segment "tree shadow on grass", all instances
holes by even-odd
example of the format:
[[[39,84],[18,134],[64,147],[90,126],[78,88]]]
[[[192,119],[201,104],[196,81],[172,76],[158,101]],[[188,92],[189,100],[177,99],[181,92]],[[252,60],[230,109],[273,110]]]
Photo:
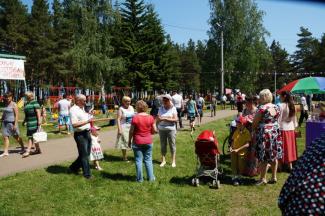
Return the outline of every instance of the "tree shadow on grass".
[[[218,168],[219,173],[218,176],[218,181],[219,179],[221,184],[233,185],[232,177],[232,171],[230,167],[230,161],[228,166],[228,164],[220,164]],[[196,172],[194,175],[181,177],[180,176],[171,178],[170,183],[181,185],[191,185],[192,183],[192,179],[196,177]],[[256,180],[254,178],[245,176],[241,176],[239,181],[241,186],[242,185],[249,186],[256,184]],[[213,178],[208,176],[202,176],[200,177],[199,178],[201,183],[206,184],[212,182]]]
[[[101,176],[104,178],[105,178],[116,181],[126,181],[133,182],[136,178],[136,176],[132,175],[126,175],[119,173],[115,173],[101,172]]]
[[[153,164],[159,164],[160,166],[161,162],[162,161],[155,160],[153,160]]]
[[[123,162],[122,156],[119,156],[109,155],[106,153],[104,153],[104,159],[102,160],[109,162]],[[130,161],[134,161],[135,160],[133,156],[128,156],[128,160]],[[160,164],[161,162],[157,160],[153,160],[153,164]]]
[[[175,177],[171,178],[170,183],[176,184],[179,185],[192,185],[192,179],[196,177],[196,175],[192,175],[194,176]],[[202,176],[198,179],[200,180],[200,184],[208,184],[212,183],[213,178],[212,178],[208,176]],[[220,180],[221,176],[218,176],[218,180]]]
[[[240,185],[247,186],[251,186],[255,185],[256,181],[255,179],[249,177],[241,176],[239,179],[239,181]],[[220,179],[221,183],[222,184],[233,185],[232,176],[233,175],[222,175]]]
[[[179,130],[179,131],[184,132],[188,131],[189,132],[192,130],[189,128],[182,128],[180,129]]]
[[[169,182],[174,184],[181,185],[190,185],[192,180],[192,178],[196,177],[194,175],[192,176],[176,177],[172,177]]]
[[[19,146],[19,149],[11,149],[8,151],[10,155],[11,154],[17,154],[21,153],[21,150]],[[0,151],[0,154],[3,154],[4,152],[5,151]]]
[[[171,178],[170,183],[176,184],[179,185],[191,185],[192,183],[192,179],[195,178],[195,175],[192,176],[176,177]],[[233,185],[232,178],[232,176],[231,175],[221,174],[219,175],[218,176],[218,181],[219,179],[221,184],[229,185]],[[240,185],[249,186],[255,185],[256,181],[252,178],[246,177],[241,177],[239,183],[240,181]],[[201,184],[208,184],[212,182],[213,178],[207,176],[203,176],[199,178]]]
[[[122,155],[121,156],[109,155],[106,153],[104,153],[104,159],[103,159],[104,161],[113,162],[123,162]],[[133,161],[134,161],[134,157],[128,156],[128,160]]]
[[[68,168],[64,166],[58,165],[54,165],[50,166],[45,169],[46,171],[47,172],[53,174],[60,174],[64,173],[67,174]]]

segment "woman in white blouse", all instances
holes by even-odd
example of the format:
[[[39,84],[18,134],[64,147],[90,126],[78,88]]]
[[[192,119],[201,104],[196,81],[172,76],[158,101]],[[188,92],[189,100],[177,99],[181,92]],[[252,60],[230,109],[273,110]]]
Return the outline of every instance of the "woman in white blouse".
[[[296,161],[297,159],[297,149],[296,145],[295,128],[297,127],[297,123],[295,107],[292,97],[289,92],[285,91],[280,93],[280,98],[282,103],[280,105],[281,111],[279,119],[279,124],[282,136],[283,142],[283,154],[282,161],[283,163],[288,165],[290,170],[292,169],[292,162]]]
[[[164,95],[162,95],[162,99],[163,105],[159,108],[158,115],[156,119],[156,120],[158,124],[159,133],[161,148],[161,162],[160,167],[165,167],[166,163],[167,144],[169,144],[170,149],[172,158],[172,168],[176,167],[176,123],[178,119],[177,116],[177,111],[175,107],[172,103],[172,97],[168,94]]]

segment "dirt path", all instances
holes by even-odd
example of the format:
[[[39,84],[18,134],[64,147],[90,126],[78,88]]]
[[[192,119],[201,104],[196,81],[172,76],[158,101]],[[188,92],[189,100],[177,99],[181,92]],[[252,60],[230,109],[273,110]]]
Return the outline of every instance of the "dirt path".
[[[0,177],[11,175],[19,172],[41,168],[60,163],[67,161],[74,160],[77,156],[77,150],[75,142],[72,135],[65,138],[53,139],[41,144],[42,154],[38,155],[33,155],[27,158],[22,159],[21,155],[17,153],[19,149],[11,149],[10,152],[11,153],[8,157],[0,158]],[[104,150],[114,148],[116,138],[117,130],[112,130],[110,131],[106,131],[100,132],[100,136],[102,141],[102,147]],[[212,118],[208,113],[204,116],[202,120],[202,124],[203,124],[220,119],[234,115],[238,112],[234,110],[221,110],[216,112],[216,116]],[[183,119],[184,128],[188,128],[188,122]]]

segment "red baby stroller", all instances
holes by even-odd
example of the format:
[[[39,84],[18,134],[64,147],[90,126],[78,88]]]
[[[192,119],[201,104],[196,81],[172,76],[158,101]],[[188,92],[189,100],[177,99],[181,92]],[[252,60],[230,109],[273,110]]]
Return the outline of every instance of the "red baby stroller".
[[[218,149],[218,142],[215,136],[213,131],[208,130],[204,130],[198,137],[195,143],[195,152],[197,156],[197,172],[195,178],[192,179],[192,185],[197,186],[199,186],[199,178],[203,176],[205,176],[209,177],[213,179],[212,183],[212,187],[218,189],[220,186],[220,182],[218,179],[218,175],[221,174],[218,169],[219,154],[220,154],[219,150]]]

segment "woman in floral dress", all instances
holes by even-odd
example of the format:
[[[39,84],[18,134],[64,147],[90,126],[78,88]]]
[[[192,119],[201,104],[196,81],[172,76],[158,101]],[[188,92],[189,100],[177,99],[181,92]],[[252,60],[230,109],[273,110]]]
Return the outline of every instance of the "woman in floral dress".
[[[256,149],[257,157],[260,163],[260,169],[261,173],[260,175],[260,179],[257,183],[257,185],[262,185],[267,183],[266,176],[268,165],[271,164],[272,174],[272,179],[268,182],[272,184],[277,183],[277,178],[276,176],[278,164],[278,159],[282,158],[282,141],[278,121],[280,114],[280,108],[272,103],[272,94],[269,89],[264,89],[259,93],[261,106],[259,108],[253,122],[253,129],[256,133]]]

